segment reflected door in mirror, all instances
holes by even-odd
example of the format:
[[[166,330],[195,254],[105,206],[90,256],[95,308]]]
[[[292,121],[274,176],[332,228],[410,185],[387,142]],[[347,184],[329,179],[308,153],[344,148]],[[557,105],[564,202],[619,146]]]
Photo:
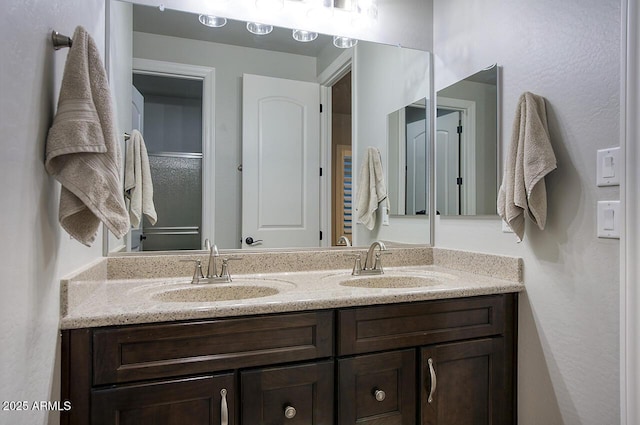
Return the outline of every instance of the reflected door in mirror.
[[[436,209],[443,215],[495,215],[498,184],[498,66],[494,65],[437,92],[436,155]],[[458,115],[457,128],[453,132],[454,127],[452,115]]]

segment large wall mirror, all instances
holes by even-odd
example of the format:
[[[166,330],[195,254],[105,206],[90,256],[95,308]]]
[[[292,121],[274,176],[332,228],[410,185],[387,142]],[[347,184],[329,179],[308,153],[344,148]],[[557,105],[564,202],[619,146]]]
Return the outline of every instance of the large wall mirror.
[[[428,213],[429,197],[429,190],[428,143],[429,139],[428,122],[429,114],[425,97],[389,114],[387,119],[388,127],[388,174],[390,201],[391,206],[390,215],[424,215]]]
[[[389,175],[393,166],[385,128],[389,114],[402,108],[423,108],[429,97],[430,56],[428,52],[362,41],[349,48],[335,47],[333,36],[319,34],[315,40],[304,42],[294,40],[291,29],[274,27],[268,35],[257,35],[247,32],[247,22],[230,19],[219,29],[201,24],[199,14],[110,0],[109,72],[115,94],[119,126],[126,133],[135,128],[141,130],[149,155],[158,222],[153,226],[147,221],[128,235],[126,245],[110,236],[108,252],[202,249],[206,238],[222,249],[306,248],[340,246],[346,240],[355,245],[366,245],[377,239],[401,243],[429,244],[428,204],[410,209],[421,216],[421,221],[394,215],[384,226],[380,219],[372,232],[356,223],[354,208],[358,170],[368,146],[378,147]],[[412,158],[421,173],[427,173],[426,157]],[[420,188],[420,197],[428,199],[429,194]]]
[[[493,65],[449,86],[438,91],[436,97],[437,107],[435,152],[436,176],[436,208],[438,213],[444,216],[463,216],[496,215],[496,205],[498,185],[499,108],[498,99],[499,66]]]

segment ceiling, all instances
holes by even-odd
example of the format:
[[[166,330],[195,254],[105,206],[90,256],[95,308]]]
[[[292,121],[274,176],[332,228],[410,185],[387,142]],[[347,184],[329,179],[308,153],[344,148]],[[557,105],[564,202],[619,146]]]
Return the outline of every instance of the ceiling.
[[[253,35],[247,31],[245,22],[231,20],[222,28],[213,28],[202,25],[198,20],[198,15],[189,13],[166,9],[162,12],[158,8],[138,5],[133,5],[133,27],[134,31],[233,45],[288,53],[313,57],[317,57],[325,47],[334,49],[331,36],[320,34],[316,40],[306,43],[298,42],[292,38],[292,29],[274,27],[273,32],[264,36]]]

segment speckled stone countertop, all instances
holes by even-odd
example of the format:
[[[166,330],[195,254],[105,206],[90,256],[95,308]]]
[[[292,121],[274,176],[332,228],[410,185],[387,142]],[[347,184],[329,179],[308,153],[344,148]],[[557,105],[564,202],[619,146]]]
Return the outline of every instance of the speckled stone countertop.
[[[200,258],[193,255],[174,255],[111,257],[99,260],[63,280],[61,287],[61,329],[66,329],[264,314],[406,302],[517,292],[522,291],[522,260],[518,258],[430,248],[414,249],[392,249],[393,254],[385,258],[385,275],[351,277],[351,269],[343,266],[353,263],[353,255],[347,255],[348,261],[340,260],[334,269],[310,270],[309,261],[337,256],[335,250],[306,253],[280,253],[258,256],[245,262],[245,266],[232,269],[233,283],[190,285],[192,266],[185,268],[180,259]],[[254,264],[266,261],[274,267],[253,268]],[[252,269],[269,271],[260,274],[250,273]]]

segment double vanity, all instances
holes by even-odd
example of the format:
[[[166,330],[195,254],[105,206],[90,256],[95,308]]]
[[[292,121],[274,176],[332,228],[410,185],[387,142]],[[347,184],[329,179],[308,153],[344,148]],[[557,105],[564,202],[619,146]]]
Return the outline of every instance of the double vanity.
[[[517,293],[523,290],[521,259],[433,248],[394,247],[383,256],[384,274],[366,273],[351,275],[358,249],[316,251],[241,253],[242,260],[229,263],[231,282],[191,285],[195,261],[207,264],[207,254],[105,257],[62,282],[62,398],[72,402],[72,409],[62,414],[62,424],[220,424],[224,425],[295,424],[514,424]]]

